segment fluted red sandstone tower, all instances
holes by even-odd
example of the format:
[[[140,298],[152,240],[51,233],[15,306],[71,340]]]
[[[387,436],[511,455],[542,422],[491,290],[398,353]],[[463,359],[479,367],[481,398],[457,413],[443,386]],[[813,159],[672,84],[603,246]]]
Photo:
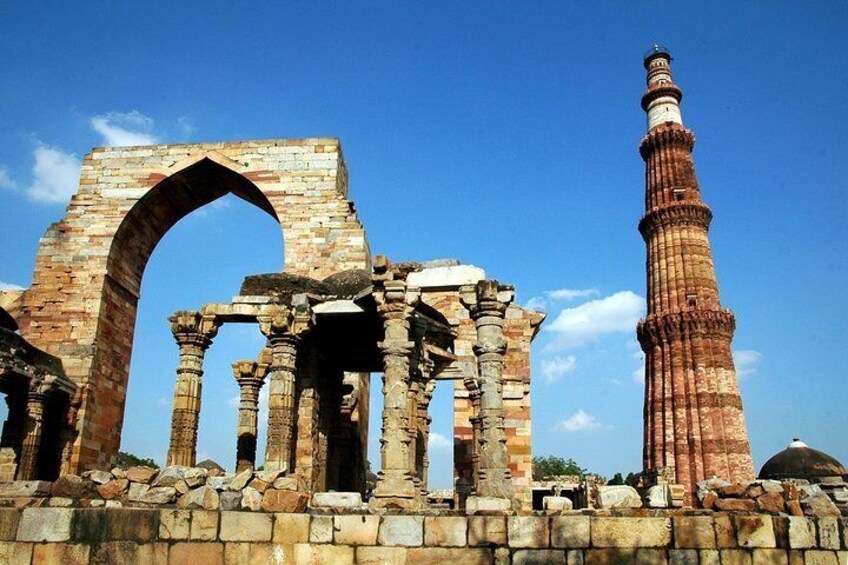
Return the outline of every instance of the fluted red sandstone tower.
[[[732,481],[750,480],[754,478],[747,432],[731,349],[735,323],[734,314],[721,306],[708,235],[712,213],[701,198],[691,154],[695,141],[694,134],[683,126],[679,104],[683,93],[672,81],[670,66],[671,56],[664,48],[654,47],[645,58],[648,88],[642,98],[642,107],[647,112],[648,132],[640,143],[640,153],[646,164],[646,212],[638,226],[647,246],[647,316],[638,324],[637,335],[646,358],[645,385],[643,466],[646,475],[670,473],[676,483],[687,485],[689,502],[696,483],[708,477],[717,476]]]

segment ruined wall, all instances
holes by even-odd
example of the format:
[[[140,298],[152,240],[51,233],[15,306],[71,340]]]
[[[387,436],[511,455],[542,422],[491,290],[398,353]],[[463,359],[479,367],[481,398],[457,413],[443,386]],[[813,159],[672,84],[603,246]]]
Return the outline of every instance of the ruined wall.
[[[321,279],[339,270],[371,266],[365,233],[347,196],[347,172],[337,139],[308,139],[94,149],[83,161],[79,190],[68,206],[66,216],[48,229],[40,244],[32,286],[25,294],[19,321],[22,335],[36,346],[62,359],[67,375],[82,387],[78,436],[67,472],[97,467],[106,468],[119,446],[137,303],[145,264],[159,240],[180,218],[230,192],[260,207],[280,222],[285,242],[285,271]]]
[[[51,563],[178,564],[270,563],[319,564],[410,564],[516,565],[543,564],[560,565],[629,563],[707,565],[727,564],[756,565],[843,565],[848,557],[848,523],[846,519],[659,512],[644,516],[574,515],[553,516],[502,516],[342,515],[276,514],[224,511],[183,510],[34,508],[21,509],[0,509],[0,562],[27,564]]]

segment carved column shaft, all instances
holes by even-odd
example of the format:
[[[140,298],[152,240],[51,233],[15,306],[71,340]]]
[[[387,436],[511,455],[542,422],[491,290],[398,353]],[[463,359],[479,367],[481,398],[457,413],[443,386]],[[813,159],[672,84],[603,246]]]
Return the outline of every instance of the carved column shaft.
[[[295,391],[298,337],[288,333],[279,335],[271,335],[268,340],[271,349],[272,363],[269,369],[269,416],[265,466],[265,470],[291,470],[293,447],[293,430],[295,414]]]
[[[217,332],[217,327],[211,319],[204,320],[200,313],[182,311],[169,318],[174,336],[179,348],[179,361],[174,394],[170,445],[167,464],[171,465],[194,466],[196,458],[197,440],[202,387],[203,363],[205,353]]]
[[[17,476],[18,480],[38,480],[38,457],[41,444],[45,401],[47,395],[43,390],[37,389],[29,391],[27,399],[27,418],[24,437],[22,442]]]
[[[233,364],[234,376],[239,386],[240,396],[237,429],[237,452],[236,457],[237,463],[236,472],[240,472],[246,469],[253,469],[255,466],[258,428],[259,396],[261,388],[264,383],[264,376],[265,368],[252,361],[239,361]]]

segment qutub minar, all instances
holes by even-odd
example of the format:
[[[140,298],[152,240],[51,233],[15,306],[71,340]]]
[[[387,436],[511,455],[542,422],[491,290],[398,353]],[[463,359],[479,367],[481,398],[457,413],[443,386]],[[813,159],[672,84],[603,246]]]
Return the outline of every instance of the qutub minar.
[[[755,476],[731,347],[736,322],[733,313],[721,305],[708,234],[712,213],[701,197],[691,153],[696,139],[692,131],[684,127],[679,105],[683,92],[672,80],[669,51],[656,45],[644,59],[648,87],[641,100],[647,115],[647,132],[638,149],[646,164],[645,214],[638,225],[647,247],[647,315],[637,326],[638,339],[645,354],[645,388],[643,468],[647,476],[668,471],[673,481],[686,486],[690,497],[697,482],[716,475],[732,482],[747,482]]]

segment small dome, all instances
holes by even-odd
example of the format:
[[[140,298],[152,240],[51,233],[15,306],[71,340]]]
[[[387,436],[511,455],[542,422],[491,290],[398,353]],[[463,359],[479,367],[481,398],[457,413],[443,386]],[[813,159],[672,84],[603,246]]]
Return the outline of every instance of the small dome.
[[[805,479],[813,483],[817,482],[826,477],[842,477],[848,473],[843,465],[831,456],[811,448],[798,438],[794,438],[785,450],[778,453],[768,460],[760,471],[758,478],[779,480],[784,479]]]

